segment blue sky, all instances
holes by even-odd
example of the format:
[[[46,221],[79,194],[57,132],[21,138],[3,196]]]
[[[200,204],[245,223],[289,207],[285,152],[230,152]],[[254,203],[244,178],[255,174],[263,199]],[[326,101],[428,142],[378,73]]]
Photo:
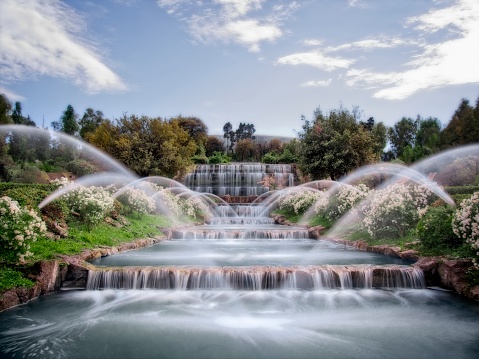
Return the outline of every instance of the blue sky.
[[[58,119],[70,103],[81,117],[87,107],[102,111],[107,119],[120,118],[123,113],[168,118],[179,115],[199,117],[207,124],[210,134],[221,134],[223,125],[230,121],[235,128],[242,122],[254,124],[258,135],[293,136],[301,129],[301,114],[309,118],[318,106],[325,111],[343,106],[349,109],[358,105],[366,119],[372,116],[390,126],[404,117],[434,116],[446,125],[463,97],[474,103],[479,96],[479,2],[475,0],[309,0],[302,1],[232,0],[196,1],[168,0],[109,0],[95,1],[73,0],[0,0],[0,89],[12,102],[21,101],[24,115],[29,115],[40,127]]]

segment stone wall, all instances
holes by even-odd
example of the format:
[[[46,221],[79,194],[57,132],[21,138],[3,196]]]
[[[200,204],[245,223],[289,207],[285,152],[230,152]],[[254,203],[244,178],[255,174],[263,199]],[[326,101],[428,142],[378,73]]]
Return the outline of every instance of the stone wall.
[[[171,229],[168,228],[161,231],[168,234],[165,236],[160,236],[152,238],[140,239],[133,242],[124,243],[114,247],[106,247],[84,250],[81,254],[74,256],[61,256],[58,260],[41,261],[34,264],[29,270],[27,274],[28,278],[36,283],[32,288],[14,288],[0,294],[0,311],[25,303],[40,296],[58,291],[61,289],[82,289],[86,287],[89,268],[91,266],[87,261],[124,251],[136,249],[154,244],[171,238]]]

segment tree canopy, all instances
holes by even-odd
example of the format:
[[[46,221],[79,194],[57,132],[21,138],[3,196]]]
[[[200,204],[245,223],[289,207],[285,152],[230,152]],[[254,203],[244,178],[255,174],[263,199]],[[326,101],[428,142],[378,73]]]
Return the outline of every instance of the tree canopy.
[[[301,140],[300,165],[303,172],[309,175],[314,179],[324,179],[328,177],[335,181],[350,171],[365,164],[380,160],[377,151],[378,143],[385,141],[378,138],[372,130],[379,125],[373,125],[370,131],[358,121],[358,114],[356,110],[351,112],[341,107],[325,114],[318,108],[315,112],[315,117],[312,122],[307,120],[303,117],[303,131],[299,135]]]

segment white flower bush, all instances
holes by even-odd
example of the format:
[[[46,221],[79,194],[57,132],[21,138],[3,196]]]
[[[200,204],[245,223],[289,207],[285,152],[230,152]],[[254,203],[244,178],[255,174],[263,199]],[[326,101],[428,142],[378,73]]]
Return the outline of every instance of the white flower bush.
[[[369,195],[370,190],[366,185],[362,184],[355,186],[346,184],[342,184],[334,193],[327,192],[315,203],[314,210],[317,215],[322,215],[331,220],[335,220],[350,210],[357,211],[354,206]]]
[[[25,207],[22,208],[17,202],[6,196],[0,197],[0,242],[2,250],[0,252],[0,258],[9,263],[24,262],[26,258],[33,254],[29,251],[30,244],[36,241],[39,236],[43,235],[46,231],[46,225],[34,211]]]
[[[110,186],[106,188],[102,187],[92,186],[87,187],[78,185],[63,176],[61,179],[56,179],[50,182],[68,190],[68,192],[63,197],[71,212],[78,214],[81,220],[90,227],[103,221],[106,216],[114,209],[114,200],[112,197],[112,191],[114,191],[114,187]]]
[[[117,197],[118,201],[122,203],[130,212],[135,211],[137,212],[138,216],[154,212],[156,208],[154,200],[143,189],[131,187],[127,187],[122,190],[121,194]]]
[[[427,210],[430,198],[432,194],[431,190],[427,186],[421,185],[415,185],[399,183],[395,183],[383,189],[370,191],[368,203],[363,208],[364,219],[361,223],[371,236],[378,238],[397,238],[405,235],[408,230],[416,226],[421,214]]]
[[[456,235],[464,240],[471,245],[474,250],[478,250],[475,254],[479,257],[479,192],[475,192],[470,198],[463,200],[454,215],[452,222],[453,231]],[[478,258],[474,258],[473,260],[476,267],[479,267]]]
[[[317,201],[320,197],[324,195],[324,192],[313,190],[306,187],[295,187],[285,191],[280,197],[278,202],[280,209],[296,213],[297,214],[302,214]]]

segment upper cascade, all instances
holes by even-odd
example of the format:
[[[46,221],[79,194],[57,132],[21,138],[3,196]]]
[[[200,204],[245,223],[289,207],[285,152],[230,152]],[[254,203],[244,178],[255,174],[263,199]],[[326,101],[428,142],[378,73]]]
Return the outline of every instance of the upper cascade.
[[[185,178],[185,185],[189,188],[197,192],[210,193],[220,196],[231,196],[235,197],[246,196],[258,196],[272,189],[262,182],[266,177],[270,177],[274,182],[276,187],[288,187],[294,185],[294,176],[291,165],[283,164],[238,163],[233,163],[229,164],[196,165],[195,170],[191,173],[187,174]]]

